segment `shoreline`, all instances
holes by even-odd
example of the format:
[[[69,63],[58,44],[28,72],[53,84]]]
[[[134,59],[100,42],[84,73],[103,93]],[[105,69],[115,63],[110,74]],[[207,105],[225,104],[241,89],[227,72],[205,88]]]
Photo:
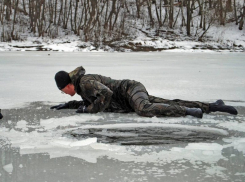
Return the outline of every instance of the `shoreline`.
[[[160,38],[155,40],[137,40],[127,41],[129,40],[111,42],[106,44],[95,45],[95,43],[89,42],[83,42],[76,38],[71,38],[65,39],[51,39],[33,38],[29,38],[29,40],[25,41],[0,42],[0,52],[9,51],[29,51],[66,52],[164,52],[168,51],[181,52],[225,52],[245,52],[245,47],[240,44],[235,42],[225,43],[219,43],[212,41],[203,42],[182,40],[184,41],[173,41],[165,39]]]

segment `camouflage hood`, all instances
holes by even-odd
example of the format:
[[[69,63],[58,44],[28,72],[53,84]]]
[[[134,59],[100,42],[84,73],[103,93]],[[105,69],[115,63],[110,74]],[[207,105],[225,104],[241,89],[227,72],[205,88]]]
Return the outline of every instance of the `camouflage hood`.
[[[86,71],[85,70],[82,66],[78,67],[76,69],[69,73],[69,75],[71,79],[72,83],[75,87],[76,90],[77,88],[77,87],[79,84],[81,77],[84,76]]]

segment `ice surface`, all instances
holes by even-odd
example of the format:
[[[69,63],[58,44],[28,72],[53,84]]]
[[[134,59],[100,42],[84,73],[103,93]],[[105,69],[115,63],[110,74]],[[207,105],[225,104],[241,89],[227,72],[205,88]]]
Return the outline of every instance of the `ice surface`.
[[[78,66],[83,65],[88,73],[93,73],[105,75],[117,79],[133,79],[142,82],[146,87],[149,93],[153,95],[169,99],[175,99],[209,101],[214,101],[220,98],[230,101],[245,101],[244,90],[245,90],[244,71],[245,66],[243,53],[213,53],[209,54],[199,53],[125,53],[63,53],[28,52],[26,53],[16,52],[12,53],[2,52],[0,55],[1,62],[0,73],[1,83],[4,83],[5,89],[0,89],[0,107],[3,109],[20,107],[26,103],[36,101],[48,101],[52,104],[56,104],[74,99],[79,100],[78,96],[72,97],[60,94],[54,82],[54,75],[57,71],[62,70],[71,71]],[[244,102],[239,102],[239,104],[244,104]]]
[[[85,164],[72,169],[77,174],[87,175],[84,166],[90,171],[97,171],[92,166],[103,165],[99,176],[110,176],[107,167],[111,165],[113,169],[121,168],[114,175],[125,177],[125,181],[139,181],[138,179],[147,181],[169,179],[166,181],[179,181],[185,178],[186,182],[199,176],[200,181],[216,181],[244,179],[245,144],[244,133],[245,97],[244,93],[245,87],[245,69],[244,54],[236,53],[213,53],[209,54],[197,53],[193,54],[185,53],[95,53],[91,54],[83,53],[54,53],[36,52],[29,53],[15,52],[11,53],[1,52],[0,57],[0,84],[6,86],[0,90],[0,107],[5,117],[0,124],[0,152],[4,151],[4,146],[9,145],[13,148],[17,147],[21,158],[35,156],[38,161],[33,167],[41,166],[39,172],[44,170],[42,166],[52,165],[61,160],[74,160],[69,162],[75,165],[81,161]],[[55,72],[62,70],[70,71],[81,64],[87,69],[87,73],[96,73],[118,79],[128,78],[140,81],[144,84],[150,94],[169,99],[198,100],[206,102],[213,102],[220,98],[229,104],[236,105],[239,112],[237,116],[219,113],[205,114],[202,120],[191,117],[169,118],[147,118],[138,116],[134,113],[124,114],[108,113],[86,114],[76,114],[74,110],[50,110],[49,106],[72,100],[81,100],[78,96],[74,98],[60,93],[55,84],[54,79]],[[191,135],[193,131],[214,134],[220,137],[210,141],[177,143],[163,145],[135,146],[124,146],[116,144],[99,143],[97,138],[92,137],[79,140],[66,134],[72,131],[81,131],[86,133],[85,129],[101,128],[101,134],[106,134],[110,137],[116,135],[126,137],[133,133],[110,133],[106,129],[113,129],[143,128],[162,128],[171,130],[176,129],[173,134],[177,137]],[[24,170],[31,160],[26,163],[20,160],[21,164],[12,162],[14,170],[8,165],[12,159],[0,165],[6,166],[13,173],[19,170]],[[130,173],[137,179],[127,178]],[[107,177],[100,181],[111,181]],[[40,160],[42,155],[46,157],[44,161]],[[77,179],[74,173],[71,178]],[[137,132],[132,136],[137,137]],[[118,181],[112,177],[112,181]],[[66,171],[67,166],[63,166]],[[45,169],[47,174],[49,169]],[[174,177],[179,176],[178,180]]]

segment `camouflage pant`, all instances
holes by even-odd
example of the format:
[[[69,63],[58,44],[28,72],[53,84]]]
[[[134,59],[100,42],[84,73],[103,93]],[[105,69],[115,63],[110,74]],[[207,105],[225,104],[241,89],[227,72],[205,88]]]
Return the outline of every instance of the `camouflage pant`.
[[[196,101],[186,101],[175,99],[177,100],[168,100],[149,95],[145,88],[141,83],[137,82],[137,83],[133,85],[128,89],[127,93],[130,105],[135,111],[135,112],[141,116],[151,117],[156,116],[160,117],[165,116],[169,116],[176,117],[185,116],[186,114],[186,107],[191,108],[201,108],[203,112],[209,113],[209,104]]]

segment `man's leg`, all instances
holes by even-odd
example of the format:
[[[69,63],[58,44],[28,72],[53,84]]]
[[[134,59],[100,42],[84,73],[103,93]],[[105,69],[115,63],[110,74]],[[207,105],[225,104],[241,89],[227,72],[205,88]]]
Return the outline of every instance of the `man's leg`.
[[[237,111],[233,106],[225,105],[225,103],[221,100],[217,100],[216,102],[212,103],[207,103],[196,101],[186,101],[177,99],[173,100],[169,100],[153,96],[150,95],[149,97],[149,101],[152,103],[162,103],[171,105],[175,105],[184,106],[190,108],[200,108],[204,113],[217,112],[217,111],[222,112],[231,113],[229,114],[237,115],[238,112]]]
[[[167,116],[178,117],[188,115],[186,114],[201,118],[202,116],[202,110],[198,109],[191,110],[183,106],[177,105],[176,104],[172,105],[161,103],[151,103],[149,100],[149,96],[144,86],[140,83],[136,83],[130,87],[127,93],[128,98],[131,106],[135,111],[136,113],[142,116],[151,117],[156,116],[160,117]]]
[[[169,100],[153,96],[149,95],[149,101],[152,103],[162,103],[171,105],[175,105],[184,106],[190,108],[199,108],[205,113],[209,113],[209,103],[205,103],[197,101],[186,101],[177,99],[173,100]]]

